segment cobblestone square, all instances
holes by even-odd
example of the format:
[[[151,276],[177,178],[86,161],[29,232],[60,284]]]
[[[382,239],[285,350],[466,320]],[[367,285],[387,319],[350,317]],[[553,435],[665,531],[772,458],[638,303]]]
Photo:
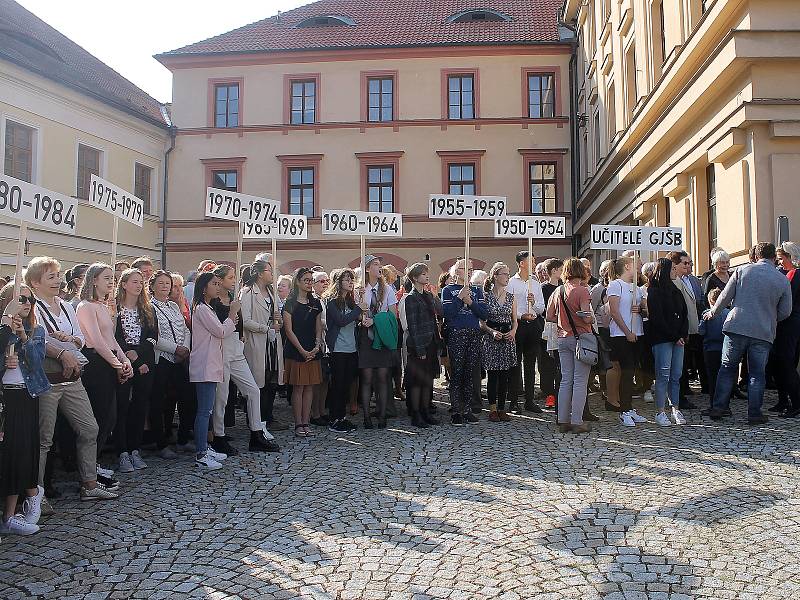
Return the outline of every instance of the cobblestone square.
[[[42,532],[26,539],[5,537],[0,545],[0,598],[262,598],[639,599],[737,598],[784,599],[800,597],[800,497],[797,493],[800,421],[775,419],[757,429],[746,426],[739,402],[735,422],[711,423],[690,410],[686,427],[659,428],[653,422],[630,429],[617,426],[614,414],[600,411],[602,419],[588,436],[554,434],[552,414],[515,416],[510,423],[482,423],[466,428],[412,429],[405,416],[392,420],[388,430],[363,431],[345,437],[317,427],[313,440],[295,439],[289,431],[277,434],[284,451],[277,455],[244,454],[228,460],[222,471],[201,474],[187,457],[169,463],[146,454],[150,468],[122,478],[123,497],[111,504],[78,503],[72,484],[64,484],[65,498],[56,502],[57,514],[42,519]],[[446,416],[445,397],[439,396],[439,416]],[[235,445],[242,445],[242,427],[237,427]],[[652,417],[652,407],[639,405],[640,412]]]

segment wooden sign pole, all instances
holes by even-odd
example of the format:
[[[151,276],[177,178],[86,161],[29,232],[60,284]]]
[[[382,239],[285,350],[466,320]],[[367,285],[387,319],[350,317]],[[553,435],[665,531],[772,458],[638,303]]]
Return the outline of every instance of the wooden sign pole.
[[[464,277],[464,285],[469,286],[469,272],[470,250],[470,220],[468,217],[465,221],[465,254]]]
[[[119,221],[118,217],[114,216],[113,227],[112,239],[111,252],[112,259],[111,264],[112,270],[115,270],[115,264],[117,261],[118,232],[119,225]]]

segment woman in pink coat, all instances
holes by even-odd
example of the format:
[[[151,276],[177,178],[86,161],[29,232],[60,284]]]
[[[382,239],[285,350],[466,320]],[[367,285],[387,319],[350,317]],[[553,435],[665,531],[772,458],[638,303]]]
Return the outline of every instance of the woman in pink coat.
[[[222,324],[209,303],[220,296],[220,279],[212,273],[203,273],[196,279],[192,308],[192,339],[189,368],[190,381],[195,384],[197,396],[197,410],[194,426],[194,432],[196,448],[196,465],[211,470],[219,469],[227,455],[219,453],[208,447],[207,437],[210,417],[216,394],[217,383],[223,381],[223,339],[234,331],[240,310],[240,304],[237,300],[230,303],[230,315]]]

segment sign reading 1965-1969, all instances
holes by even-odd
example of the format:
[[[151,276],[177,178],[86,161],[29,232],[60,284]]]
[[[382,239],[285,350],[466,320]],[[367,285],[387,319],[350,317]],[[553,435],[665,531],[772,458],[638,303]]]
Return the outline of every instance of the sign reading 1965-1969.
[[[77,199],[66,196],[6,175],[0,174],[0,215],[8,217],[68,234],[74,234],[76,225]]]
[[[391,213],[322,209],[322,235],[362,235],[370,237],[402,237],[402,214],[396,213]]]
[[[244,239],[259,239],[263,238],[280,240],[299,239],[308,239],[308,234],[307,217],[304,215],[292,215],[280,214],[275,222],[267,224],[246,222],[242,224],[243,236]]]
[[[97,176],[92,173],[88,200],[90,204],[117,217],[141,227],[143,226],[144,205],[143,200],[107,181]]]
[[[494,237],[499,238],[566,238],[566,219],[562,216],[511,216],[495,220],[494,227]]]
[[[463,195],[440,195],[432,194],[429,198],[429,218],[458,219],[475,219],[480,220],[497,219],[506,216],[507,202],[506,197]]]
[[[205,216],[234,221],[267,224],[274,223],[278,216],[279,210],[279,202],[272,200],[220,189],[209,187],[206,194],[205,205]]]

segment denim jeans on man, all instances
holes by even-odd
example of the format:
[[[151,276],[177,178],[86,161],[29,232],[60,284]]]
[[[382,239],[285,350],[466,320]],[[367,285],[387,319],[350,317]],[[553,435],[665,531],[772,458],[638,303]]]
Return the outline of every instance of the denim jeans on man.
[[[772,344],[763,340],[738,334],[726,332],[723,344],[721,366],[718,375],[713,404],[714,410],[724,410],[728,408],[732,391],[737,379],[740,360],[746,353],[749,370],[748,401],[748,414],[750,418],[761,416],[761,410],[765,385],[765,369]]]
[[[213,382],[195,382],[197,397],[197,408],[194,425],[194,432],[196,451],[198,455],[206,453],[208,445],[207,441],[208,437],[209,423],[216,395],[217,383]]]
[[[655,368],[655,399],[656,407],[661,413],[665,409],[667,397],[669,397],[670,403],[674,408],[678,408],[680,393],[680,383],[683,367],[685,346],[670,342],[664,342],[652,346]]]

